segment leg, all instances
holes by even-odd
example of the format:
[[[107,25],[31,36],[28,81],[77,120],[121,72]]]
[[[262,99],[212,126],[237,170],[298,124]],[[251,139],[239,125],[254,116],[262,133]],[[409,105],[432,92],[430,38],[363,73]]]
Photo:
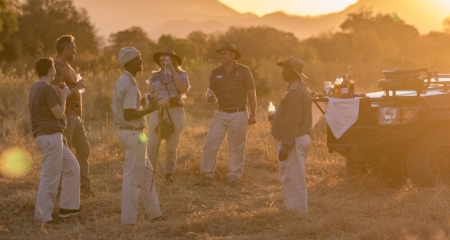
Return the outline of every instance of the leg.
[[[121,222],[124,224],[135,224],[137,220],[139,198],[145,175],[146,168],[145,167],[145,143],[142,143],[139,139],[140,131],[126,130],[121,130],[118,135],[120,144],[125,153],[125,160],[123,170],[122,202],[121,207]]]
[[[153,176],[154,172],[151,164],[148,158],[145,158],[145,176],[143,182],[143,186],[142,190],[143,200],[144,205],[146,214],[149,220],[162,216],[162,211],[161,213],[158,197],[155,186]],[[145,147],[144,150],[145,152]]]
[[[229,155],[228,160],[230,171],[228,175],[228,180],[238,180],[242,176],[245,157],[245,149],[248,126],[247,123],[248,116],[247,112],[238,112],[236,113],[230,114],[230,122],[228,130],[228,143]]]
[[[185,124],[185,116],[184,109],[182,108],[169,108],[169,112],[173,121],[175,129],[174,133],[166,140],[166,153],[165,172],[168,173],[175,173],[176,168],[177,152],[177,148],[179,140],[179,137]]]
[[[89,171],[89,165],[88,160],[90,153],[90,147],[86,135],[84,126],[83,121],[81,117],[73,116],[77,118],[75,118],[75,126],[73,134],[72,143],[73,148],[76,150],[76,158],[79,164],[80,169],[80,173],[81,189],[89,191],[91,190],[91,185]]]
[[[226,135],[227,128],[226,124],[225,113],[217,111],[214,117],[211,121],[209,126],[209,130],[205,140],[204,150],[203,151],[201,163],[201,173],[205,176],[210,178],[214,178],[214,171],[216,166],[217,154]]]
[[[147,149],[147,153],[151,163],[153,169],[156,169],[156,163],[158,155],[158,150],[160,143],[157,133],[155,132],[155,128],[157,127],[159,123],[158,116],[158,111],[154,111],[149,115],[148,124],[148,134]]]
[[[286,203],[286,209],[296,211],[302,214],[308,214],[307,193],[305,175],[305,162],[309,150],[310,140],[309,135],[306,134],[296,138],[294,146],[288,155],[288,159],[279,162],[280,179]],[[282,143],[280,141],[277,146],[277,155]]]
[[[78,163],[69,148],[63,145],[63,153],[62,176],[62,186],[60,200],[60,208],[65,209],[74,210],[78,210],[80,207],[80,178],[79,167]]]
[[[37,194],[35,213],[35,218],[42,221],[49,221],[53,220],[52,215],[51,216],[56,200],[56,193],[58,189],[63,163],[63,142],[61,133],[58,133],[50,135],[42,135],[36,138],[36,143],[43,155],[42,166],[40,177],[40,181]]]

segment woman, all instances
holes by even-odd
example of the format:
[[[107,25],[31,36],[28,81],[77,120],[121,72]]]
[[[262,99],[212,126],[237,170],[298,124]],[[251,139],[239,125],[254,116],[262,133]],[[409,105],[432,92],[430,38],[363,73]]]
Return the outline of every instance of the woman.
[[[182,61],[180,57],[176,55],[174,51],[166,47],[164,50],[153,55],[153,59],[160,68],[158,71],[153,72],[148,81],[148,93],[157,100],[160,110],[152,112],[149,117],[148,130],[148,137],[147,152],[153,168],[156,169],[156,161],[161,140],[155,130],[159,123],[159,115],[162,108],[167,108],[173,123],[175,131],[166,141],[165,179],[169,184],[174,181],[174,174],[176,169],[177,147],[179,140],[179,136],[185,124],[185,114],[183,106],[182,96],[188,91],[190,87],[187,73],[180,67]],[[168,117],[167,112],[162,110],[162,117],[167,120]]]

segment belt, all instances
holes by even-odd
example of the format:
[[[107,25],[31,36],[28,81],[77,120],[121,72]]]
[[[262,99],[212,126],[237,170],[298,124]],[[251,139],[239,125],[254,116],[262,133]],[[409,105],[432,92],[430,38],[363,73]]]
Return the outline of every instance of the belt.
[[[220,111],[228,113],[233,113],[237,112],[246,111],[246,107],[239,107],[235,108],[219,108]]]
[[[147,127],[143,126],[137,127],[129,126],[122,126],[118,128],[121,130],[129,130],[142,131]]]

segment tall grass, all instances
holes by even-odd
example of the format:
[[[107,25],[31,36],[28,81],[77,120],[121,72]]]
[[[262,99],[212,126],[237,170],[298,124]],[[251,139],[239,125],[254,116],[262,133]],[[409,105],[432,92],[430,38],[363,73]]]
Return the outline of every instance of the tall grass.
[[[226,177],[228,171],[226,142],[218,153],[217,178],[211,186],[201,187],[194,184],[200,179],[199,166],[208,124],[217,106],[204,103],[203,98],[212,64],[203,63],[184,67],[189,72],[192,88],[186,100],[187,123],[180,140],[175,185],[166,185],[163,176],[163,165],[159,164],[156,169],[156,185],[165,220],[156,222],[145,221],[143,208],[139,213],[139,223],[134,227],[120,225],[120,216],[122,172],[124,157],[117,140],[117,133],[111,115],[111,101],[113,85],[122,72],[115,70],[82,73],[88,86],[84,95],[83,112],[91,148],[90,167],[95,197],[81,199],[82,215],[55,225],[42,225],[33,219],[34,208],[39,178],[41,155],[29,133],[27,108],[29,88],[36,78],[33,71],[19,77],[12,72],[0,74],[2,93],[0,111],[0,153],[15,146],[24,149],[31,155],[31,167],[28,173],[20,178],[0,177],[0,239],[393,239],[450,239],[450,202],[450,190],[445,186],[430,188],[419,188],[408,184],[399,189],[391,189],[380,180],[371,176],[349,177],[346,173],[343,158],[336,154],[329,154],[326,147],[325,122],[321,120],[311,135],[312,143],[306,166],[310,215],[302,217],[286,211],[279,181],[277,163],[274,147],[275,143],[270,134],[270,126],[266,119],[266,109],[268,101],[275,101],[282,96],[286,84],[280,80],[278,68],[267,62],[262,62],[255,71],[261,71],[272,90],[259,98],[258,123],[249,128],[243,179],[238,187],[227,186]],[[328,75],[319,67],[309,73],[311,89],[319,92],[322,80]],[[142,93],[146,90],[144,80],[151,74],[148,68],[136,77]],[[164,149],[162,145],[158,162],[163,163]]]

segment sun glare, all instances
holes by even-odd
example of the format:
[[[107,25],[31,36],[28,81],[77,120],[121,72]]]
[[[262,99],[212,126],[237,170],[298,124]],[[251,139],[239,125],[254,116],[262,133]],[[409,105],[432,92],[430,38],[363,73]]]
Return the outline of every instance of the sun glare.
[[[16,178],[21,177],[28,173],[31,165],[31,157],[27,151],[16,147],[17,148],[12,148],[5,151],[3,153],[0,157],[0,172],[4,175],[8,177]]]
[[[449,15],[450,17],[450,0],[432,0],[441,7],[441,10],[445,10],[449,12],[448,16]]]

